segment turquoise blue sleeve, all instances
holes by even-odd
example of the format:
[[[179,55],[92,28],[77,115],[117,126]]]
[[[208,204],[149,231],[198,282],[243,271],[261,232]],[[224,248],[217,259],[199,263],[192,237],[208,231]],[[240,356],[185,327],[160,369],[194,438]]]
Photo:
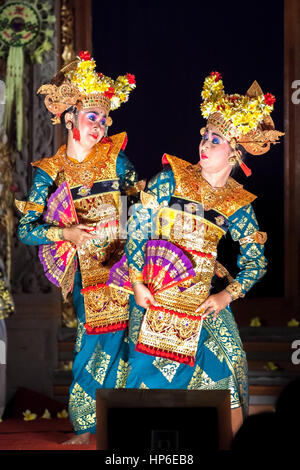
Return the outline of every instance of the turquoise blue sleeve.
[[[116,169],[117,175],[120,181],[120,188],[122,192],[126,190],[126,188],[127,188],[134,185],[138,180],[137,174],[132,163],[129,160],[123,151],[120,151],[117,158],[116,165]]]
[[[240,283],[242,287],[242,295],[246,294],[256,282],[260,280],[266,273],[267,261],[264,255],[264,245],[257,243],[251,242],[240,245],[240,253],[238,257],[237,264],[239,268],[239,272],[232,282],[236,281]],[[255,214],[252,205],[245,205],[229,218],[229,230],[234,241],[237,241],[242,238],[246,237],[259,230],[259,228]]]
[[[39,211],[29,210],[21,217],[18,225],[17,234],[21,242],[28,245],[32,245],[49,244],[54,243],[47,238],[46,234],[51,225],[42,222],[42,215]],[[53,180],[44,170],[37,168],[35,171],[33,183],[28,196],[27,201],[33,202],[41,205],[46,206],[46,201],[49,195],[49,189],[53,184]]]
[[[129,268],[137,270],[141,272],[144,266],[144,252],[146,243],[154,234],[156,226],[156,217],[159,210],[153,211],[152,209],[143,207],[142,203],[137,203],[131,207],[132,214],[128,222],[128,230],[127,241],[125,247],[125,252],[127,256],[128,264]],[[145,191],[146,192],[154,196],[159,204],[168,204],[175,190],[175,180],[171,168],[164,170],[150,180]]]

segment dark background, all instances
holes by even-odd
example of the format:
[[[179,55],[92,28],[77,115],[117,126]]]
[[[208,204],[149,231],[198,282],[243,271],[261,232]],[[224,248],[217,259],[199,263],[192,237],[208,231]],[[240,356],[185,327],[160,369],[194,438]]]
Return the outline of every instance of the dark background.
[[[256,78],[264,93],[270,92],[277,97],[272,117],[278,130],[283,130],[283,0],[270,1],[232,2],[185,1],[180,4],[170,0],[157,0],[101,2],[94,0],[92,4],[93,38],[93,56],[97,64],[97,70],[115,79],[128,72],[136,75],[137,87],[131,94],[128,102],[112,113],[113,123],[110,134],[126,131],[128,135],[126,153],[134,164],[141,178],[149,178],[161,170],[161,157],[165,152],[195,163],[199,160],[198,148],[200,139],[199,129],[205,124],[200,112],[201,92],[205,77],[213,70],[222,73],[225,92],[244,94]],[[262,282],[256,284],[248,295],[252,297],[282,296],[284,287],[283,264],[284,257],[283,226],[283,143],[272,146],[270,153],[260,156],[247,156],[246,163],[252,170],[252,176],[247,179],[239,168],[234,177],[248,189],[259,197],[253,204],[261,230],[269,233],[265,252],[269,262],[268,271]],[[237,271],[235,255],[238,251],[238,244],[232,242],[229,234],[220,242],[218,258],[234,275]]]

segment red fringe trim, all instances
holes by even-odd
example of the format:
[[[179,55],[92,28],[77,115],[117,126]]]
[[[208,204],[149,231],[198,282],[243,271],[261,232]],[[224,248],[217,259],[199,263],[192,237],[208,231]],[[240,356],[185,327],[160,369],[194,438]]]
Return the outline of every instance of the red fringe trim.
[[[89,286],[87,287],[82,289],[81,292],[83,294],[90,291],[95,290],[99,289],[97,288],[103,288],[108,286],[105,284],[101,284],[101,283],[94,286]]]
[[[205,253],[200,251],[189,249],[183,246],[179,245],[176,245],[180,248],[192,254],[194,254],[202,257],[206,257],[210,259],[212,258],[212,254],[210,253]]]
[[[118,331],[126,329],[128,325],[128,321],[123,321],[125,322],[121,322],[110,325],[108,325],[100,327],[92,327],[87,324],[89,323],[85,323],[85,326],[87,334],[99,334],[111,332]]]
[[[161,306],[157,306],[151,305],[152,306],[148,307],[149,309],[157,311],[163,311],[163,312],[178,316],[178,317],[191,319],[192,320],[200,321],[201,319],[201,315],[194,315],[183,313],[176,311],[167,309]]]
[[[138,342],[136,345],[135,349],[140,352],[153,356],[155,356],[167,358],[181,363],[190,365],[192,368],[195,364],[195,359],[192,357],[174,353],[158,349],[158,348],[147,346],[143,344]]]

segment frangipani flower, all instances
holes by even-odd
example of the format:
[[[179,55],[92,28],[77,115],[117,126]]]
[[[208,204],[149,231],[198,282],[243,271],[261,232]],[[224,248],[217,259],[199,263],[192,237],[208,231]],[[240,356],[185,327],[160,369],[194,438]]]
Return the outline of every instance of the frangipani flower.
[[[62,411],[57,413],[57,417],[60,418],[66,418],[68,417],[68,413],[64,408]]]
[[[41,418],[46,419],[51,419],[51,415],[48,409],[46,408],[43,415],[42,414]]]
[[[28,409],[24,412],[23,413],[23,417],[24,415],[23,419],[24,421],[28,421],[35,420],[37,418],[37,414],[33,413],[29,410]]]
[[[287,326],[290,327],[298,327],[300,322],[294,318],[293,318],[287,322]]]
[[[261,326],[261,323],[259,317],[255,317],[251,319],[250,324],[251,327],[257,327]]]

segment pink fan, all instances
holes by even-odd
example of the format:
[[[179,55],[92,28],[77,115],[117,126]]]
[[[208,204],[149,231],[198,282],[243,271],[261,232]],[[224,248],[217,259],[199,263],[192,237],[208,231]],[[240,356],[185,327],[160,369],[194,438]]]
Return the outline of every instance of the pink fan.
[[[182,250],[170,242],[165,240],[149,240],[146,245],[145,265],[143,271],[143,278],[145,283],[153,294],[170,288],[182,282],[195,276],[195,272],[189,259]],[[130,281],[126,255],[124,255],[119,262],[111,268],[107,284],[128,292],[133,293],[132,287]]]
[[[59,287],[62,285],[62,282],[71,264],[75,269],[74,262],[76,266],[76,246],[72,243],[68,241],[59,241],[49,244],[39,246],[39,257],[44,269],[46,277],[54,284]],[[67,182],[63,182],[58,188],[50,197],[47,205],[47,209],[44,215],[44,222],[61,227],[66,227],[78,223],[77,215],[69,187]]]

